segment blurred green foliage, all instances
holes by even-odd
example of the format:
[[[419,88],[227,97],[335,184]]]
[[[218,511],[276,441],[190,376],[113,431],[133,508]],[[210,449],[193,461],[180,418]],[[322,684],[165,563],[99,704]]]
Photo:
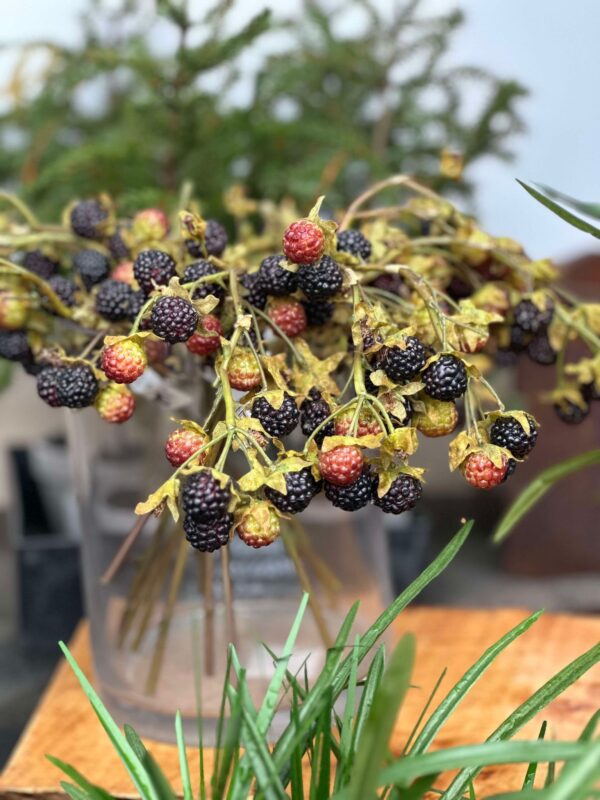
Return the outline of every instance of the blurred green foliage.
[[[247,0],[217,0],[190,5],[184,0],[157,0],[149,6],[132,0],[92,0],[82,18],[79,41],[67,47],[42,41],[22,46],[16,68],[5,87],[13,102],[0,117],[0,182],[18,190],[43,215],[54,216],[73,196],[85,196],[104,190],[119,198],[123,210],[162,203],[187,179],[191,179],[209,215],[221,212],[223,189],[235,181],[245,182],[251,195],[276,200],[290,194],[306,209],[318,191],[326,191],[333,205],[345,204],[370,181],[400,171],[411,172],[443,189],[437,168],[441,149],[448,146],[464,154],[467,165],[484,155],[508,158],[507,140],[524,126],[515,107],[525,91],[516,81],[499,79],[480,68],[447,66],[445,55],[463,18],[458,10],[429,18],[421,13],[419,0],[347,0],[336,5],[326,0],[305,0],[295,19],[280,19],[265,9],[241,23],[251,5]],[[473,101],[473,82],[482,101],[480,111],[468,119],[466,97]],[[467,178],[456,184],[463,192],[471,191]]]

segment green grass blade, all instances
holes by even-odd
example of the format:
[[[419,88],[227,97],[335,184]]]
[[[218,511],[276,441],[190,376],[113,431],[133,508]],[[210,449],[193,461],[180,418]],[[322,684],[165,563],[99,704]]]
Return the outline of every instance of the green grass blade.
[[[346,694],[346,698],[340,732],[340,759],[337,767],[334,787],[335,791],[346,785],[347,780],[353,761],[354,752],[353,743],[353,723],[356,706],[358,663],[358,648],[361,637],[357,634],[355,638],[350,674]]]
[[[84,790],[78,786],[70,783],[66,781],[61,781],[60,785],[68,796],[73,800],[90,800],[90,795]]]
[[[292,794],[292,800],[304,800],[305,796],[302,766],[302,749],[298,747],[292,751],[290,762],[290,786]],[[298,694],[296,686],[292,686],[292,700],[290,716],[292,724],[297,724],[298,716]]]
[[[363,731],[366,721],[370,715],[374,700],[374,697],[378,689],[384,673],[385,661],[385,648],[382,644],[378,649],[372,661],[368,671],[357,713],[354,727],[352,745],[352,752],[355,753]]]
[[[516,180],[527,192],[539,202],[559,217],[574,227],[595,237],[600,239],[600,229],[577,216],[539,191],[520,180]]]
[[[371,627],[362,635],[361,640],[359,658],[359,664],[380,637],[406,607],[444,570],[457,554],[472,529],[473,522],[468,520],[434,560],[392,603],[379,617]],[[333,683],[335,698],[344,689],[349,676],[352,660],[351,655],[346,658],[337,671]]]
[[[124,725],[124,731],[125,737],[146,770],[148,775],[154,786],[157,796],[163,800],[175,800],[176,796],[174,791],[160,767],[154,758],[144,745],[136,731],[130,725]]]
[[[425,797],[432,787],[438,776],[436,775],[423,776],[415,781],[409,788],[400,795],[397,795],[403,800],[421,800]]]
[[[219,771],[213,789],[213,797],[223,797],[230,774],[234,768],[239,748],[239,743],[241,731],[242,714],[241,713],[241,704],[238,693],[234,693],[232,689],[229,695],[230,709],[230,715],[225,728],[222,756],[219,766]]]
[[[404,787],[422,776],[458,769],[473,769],[477,773],[483,766],[502,764],[528,763],[534,760],[539,762],[562,761],[578,758],[584,754],[589,745],[577,742],[554,742],[538,741],[490,741],[475,745],[463,745],[406,757],[383,769],[378,775],[378,785],[396,784]],[[456,796],[460,798],[470,779],[469,778]],[[446,791],[443,796],[445,800],[450,796]]]
[[[597,710],[592,716],[584,728],[581,734],[580,733],[579,741],[589,741],[595,736],[596,730],[600,721],[600,710]]]
[[[387,755],[389,742],[398,713],[409,687],[414,662],[416,646],[414,637],[407,633],[400,641],[393,652],[390,662],[376,691],[371,711],[367,719],[357,747],[355,762],[350,781],[348,795],[349,800],[365,800],[374,796],[378,781],[378,776],[383,762]]]
[[[199,773],[199,800],[207,800],[207,793],[206,778],[204,756],[204,737],[203,722],[202,699],[202,673],[201,658],[200,635],[198,620],[194,617],[192,621],[192,648],[196,720],[198,739]]]
[[[528,765],[522,789],[534,788],[534,783],[537,772],[538,763],[534,761]],[[545,720],[542,724],[538,737],[539,740],[544,740],[547,728],[547,723]]]
[[[600,463],[600,448],[599,448],[565,460],[550,467],[539,474],[519,495],[499,522],[493,536],[493,542],[498,543],[507,537],[516,525],[546,493],[561,479],[583,468]]]
[[[487,742],[496,742],[509,739],[525,724],[600,660],[600,643],[591,648],[560,671],[555,675],[505,719],[500,725],[488,738]],[[478,770],[473,767],[462,771],[456,777],[444,795],[444,800],[458,800],[468,782],[477,774]]]
[[[403,749],[403,755],[405,755],[409,750],[422,722],[426,715],[435,697],[439,688],[447,673],[447,668],[444,668],[439,676],[422,709],[411,731]]]
[[[582,201],[548,186],[543,184],[536,184],[547,196],[572,207],[581,213],[600,220],[600,203],[588,202]]]
[[[526,631],[536,622],[542,612],[538,611],[521,622],[486,650],[482,655],[464,674],[442,701],[426,722],[416,739],[411,750],[411,754],[418,754],[426,751],[443,725],[479,679],[486,671],[502,651]]]
[[[139,793],[144,800],[160,800],[157,796],[152,783],[145,769],[117,725],[112,718],[90,683],[79,667],[77,663],[64,642],[59,642],[59,646],[78,680],[84,692],[88,698],[102,726],[106,732]]]
[[[230,681],[232,667],[231,656],[231,647],[227,652],[227,661],[223,681],[223,686],[221,696],[221,700],[217,725],[217,729],[215,745],[215,758],[211,780],[211,788],[213,796],[219,797],[215,794],[217,781],[220,774],[220,765],[222,753],[222,744],[226,721],[227,687]]]
[[[45,757],[55,766],[63,772],[81,789],[93,800],[112,800],[112,795],[100,787],[91,783],[77,770],[71,765],[51,755]]]
[[[565,766],[556,780],[548,789],[543,800],[587,800],[590,791],[596,787],[600,778],[600,740],[587,744],[586,751],[577,761],[571,762]]]
[[[175,725],[176,739],[178,751],[180,770],[183,792],[183,796],[184,800],[193,800],[193,793],[191,785],[189,766],[187,756],[183,731],[181,714],[178,710],[175,717]]]

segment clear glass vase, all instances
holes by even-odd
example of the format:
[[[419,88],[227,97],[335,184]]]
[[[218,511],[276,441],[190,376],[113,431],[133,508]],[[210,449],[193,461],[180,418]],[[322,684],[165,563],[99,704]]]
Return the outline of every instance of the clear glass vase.
[[[84,580],[97,689],[116,720],[130,723],[141,733],[155,739],[172,740],[174,711],[180,710],[185,722],[195,730],[197,709],[201,709],[206,743],[214,738],[229,641],[234,642],[255,700],[261,699],[274,667],[264,644],[276,653],[282,650],[304,590],[310,591],[310,604],[296,645],[291,669],[308,659],[309,678],[323,666],[327,647],[353,602],[361,600],[353,634],[363,632],[390,601],[389,559],[381,512],[371,507],[352,514],[340,511],[319,495],[284,537],[266,548],[255,551],[236,538],[223,550],[207,555],[191,549],[166,512],[159,521],[151,517],[112,576],[105,574],[136,522],[132,508],[167,477],[171,469],[162,454],[163,443],[173,424],[165,410],[141,399],[133,419],[123,426],[108,426],[91,410],[68,412],[68,432],[74,478],[81,515]],[[284,709],[274,721],[273,733],[288,718]]]

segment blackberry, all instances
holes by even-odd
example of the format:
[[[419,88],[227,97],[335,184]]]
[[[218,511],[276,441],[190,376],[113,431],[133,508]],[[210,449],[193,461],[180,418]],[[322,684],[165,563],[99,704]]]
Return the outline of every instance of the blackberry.
[[[205,470],[194,474],[186,481],[182,494],[182,503],[185,514],[195,523],[210,523],[215,521],[225,514],[231,498],[231,494],[229,484],[223,489],[211,472]]]
[[[25,331],[8,331],[0,330],[0,357],[10,361],[21,362],[27,361],[31,356],[31,352]]]
[[[517,467],[517,462],[515,459],[511,458],[508,461],[506,471],[501,483],[505,483],[514,473]]]
[[[139,253],[134,262],[134,275],[141,289],[147,294],[151,292],[155,285],[164,285],[168,284],[170,279],[176,275],[176,264],[172,257],[165,251],[154,249],[145,249]]]
[[[328,403],[324,400],[319,391],[315,388],[310,388],[309,397],[302,402],[300,419],[302,432],[305,436],[309,436],[330,414],[331,410]],[[317,444],[321,445],[325,437],[334,435],[335,425],[334,420],[330,420],[314,437]]]
[[[401,474],[394,479],[387,492],[381,497],[377,496],[378,477],[374,480],[374,504],[379,507],[386,513],[399,514],[414,507],[420,498],[422,493],[422,485],[420,481],[413,477],[407,474]]]
[[[402,383],[412,380],[423,367],[427,359],[426,351],[419,339],[413,336],[409,336],[405,338],[406,346],[405,350],[398,346],[383,347],[379,352],[377,359],[377,366],[382,369],[391,380],[397,383]]]
[[[296,274],[281,266],[280,263],[284,258],[283,254],[279,254],[266,257],[261,263],[258,273],[258,280],[262,289],[267,295],[278,296],[284,296],[292,293],[296,291],[298,282]]]
[[[323,325],[331,319],[334,311],[334,304],[325,300],[301,301],[305,311],[308,326],[319,326]]]
[[[373,480],[369,469],[365,468],[357,480],[350,484],[344,486],[340,486],[324,481],[324,491],[327,498],[334,506],[350,512],[355,511],[365,506],[372,500],[373,494]]]
[[[448,401],[453,400],[463,395],[466,390],[468,383],[467,371],[463,362],[453,355],[442,355],[439,359],[429,365],[422,374],[425,393],[435,399]]]
[[[128,320],[134,321],[147,301],[147,298],[143,291],[139,290],[137,291],[133,290],[130,295],[129,302]],[[140,326],[142,330],[146,329],[145,320],[143,320]]]
[[[228,236],[225,228],[218,222],[214,220],[208,220],[205,232],[205,247],[207,255],[212,255],[216,257],[221,256],[228,242]]]
[[[258,397],[253,401],[252,408],[252,416],[258,419],[267,433],[272,436],[279,437],[286,435],[292,432],[298,423],[299,417],[299,412],[294,400],[290,395],[286,393],[281,407],[277,409],[272,406],[265,397]]]
[[[284,475],[288,494],[283,494],[270,487],[265,487],[265,495],[278,510],[284,513],[296,514],[307,508],[313,498],[322,489],[322,481],[316,481],[313,476],[310,467],[306,467],[296,472],[289,472]]]
[[[547,300],[546,309],[542,311],[530,299],[523,299],[514,307],[513,311],[514,323],[527,333],[536,334],[538,331],[543,330],[550,324],[553,316],[553,304]]]
[[[564,422],[568,424],[581,424],[590,412],[590,406],[586,403],[584,407],[580,407],[580,406],[565,398],[561,403],[557,403],[553,406],[558,417]]]
[[[185,269],[182,278],[182,284],[190,283],[199,279],[218,273],[219,271],[213,264],[205,260],[199,260],[188,265]],[[222,301],[225,296],[225,289],[218,283],[213,281],[199,284],[194,290],[192,297],[195,299],[201,299],[211,295]]]
[[[518,324],[513,324],[510,329],[509,350],[516,354],[523,352],[526,348],[529,341],[530,337]]]
[[[98,314],[108,321],[116,322],[131,319],[131,305],[134,292],[129,285],[117,280],[109,279],[103,282],[99,288],[95,300],[95,308]]]
[[[489,437],[492,444],[506,448],[517,459],[523,459],[527,457],[537,442],[538,434],[537,424],[531,416],[527,414],[527,419],[530,426],[530,432],[526,433],[520,422],[515,417],[509,416],[498,417],[493,423],[490,429]]]
[[[71,227],[75,234],[83,238],[92,239],[98,239],[102,238],[104,225],[108,217],[108,213],[99,200],[93,199],[81,201],[72,208],[70,215],[70,221]]]
[[[383,273],[370,283],[371,285],[377,288],[396,295],[403,295],[406,285],[400,274]]]
[[[596,383],[593,381],[586,384],[581,385],[580,388],[581,393],[584,399],[588,404],[593,401],[600,401],[600,390],[596,387]]]
[[[86,290],[90,291],[92,287],[106,279],[109,273],[109,263],[108,258],[97,250],[89,249],[85,249],[77,252],[73,257],[73,265],[75,270],[80,276]]]
[[[372,250],[371,244],[367,238],[358,230],[354,229],[349,229],[341,232],[337,234],[337,250],[349,253],[353,255],[361,258],[366,261],[370,257]]]
[[[190,302],[184,298],[175,296],[163,296],[156,301],[152,307],[150,326],[154,334],[165,341],[172,344],[185,341],[190,338],[195,331],[199,320],[198,313]]]
[[[92,370],[88,365],[70,365],[61,369],[56,379],[57,396],[61,405],[70,408],[83,408],[92,405],[98,391],[98,383]]]
[[[336,294],[342,286],[343,276],[339,266],[330,256],[325,255],[315,264],[304,264],[299,267],[297,274],[298,285],[308,299],[313,300],[326,299]]]
[[[70,280],[60,275],[54,275],[48,280],[48,284],[52,290],[56,293],[63,304],[69,307],[73,306],[75,301],[75,293],[77,289],[76,285]]]
[[[59,265],[47,256],[40,250],[36,249],[25,253],[22,264],[23,267],[32,272],[47,280],[55,274]]]
[[[47,404],[52,407],[60,407],[62,404],[58,392],[58,378],[63,368],[47,366],[38,374],[36,382],[37,386],[37,392],[40,398]]]
[[[258,272],[256,273],[246,274],[241,278],[241,282],[246,290],[246,300],[252,305],[260,310],[264,310],[267,300],[267,295],[260,281]]]
[[[189,516],[184,519],[183,526],[187,541],[191,544],[192,547],[202,552],[213,552],[228,544],[231,530],[233,523],[233,514],[226,513],[210,523],[198,523],[193,521]]]
[[[372,395],[376,397],[377,396],[379,387],[374,384],[371,378],[371,371],[364,371],[364,378],[365,388],[368,394]]]
[[[531,340],[527,346],[527,354],[531,360],[540,365],[547,366],[555,364],[557,359],[557,354],[551,345],[549,339],[545,330],[535,335]]]
[[[108,238],[107,245],[111,254],[115,260],[119,261],[128,259],[130,256],[130,251],[122,236],[122,229],[117,228],[117,230]]]

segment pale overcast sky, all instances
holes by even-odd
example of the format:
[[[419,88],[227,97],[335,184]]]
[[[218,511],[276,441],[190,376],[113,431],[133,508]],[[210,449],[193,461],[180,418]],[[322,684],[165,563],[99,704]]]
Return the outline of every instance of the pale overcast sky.
[[[600,138],[600,111],[598,104],[600,0],[571,0],[570,4],[555,0],[426,0],[424,8],[445,10],[458,6],[466,12],[467,23],[456,37],[449,58],[452,62],[482,65],[501,76],[514,77],[530,88],[531,96],[520,106],[529,128],[528,133],[513,142],[518,158],[509,165],[490,160],[480,163],[472,173],[478,184],[477,205],[483,223],[491,232],[512,236],[523,242],[533,256],[553,255],[558,258],[596,248],[596,241],[572,229],[537,205],[514,181],[515,177],[541,181],[583,199],[600,199],[600,162],[597,155]],[[88,4],[83,0],[10,0],[10,12],[2,15],[2,41],[48,38],[69,42],[78,34],[77,14]],[[239,0],[234,20],[239,21],[267,5],[281,13],[299,8],[300,0]],[[10,61],[8,55],[0,55],[0,74],[6,75]],[[393,0],[380,0],[387,8]],[[0,7],[9,5],[8,0],[0,0]]]

